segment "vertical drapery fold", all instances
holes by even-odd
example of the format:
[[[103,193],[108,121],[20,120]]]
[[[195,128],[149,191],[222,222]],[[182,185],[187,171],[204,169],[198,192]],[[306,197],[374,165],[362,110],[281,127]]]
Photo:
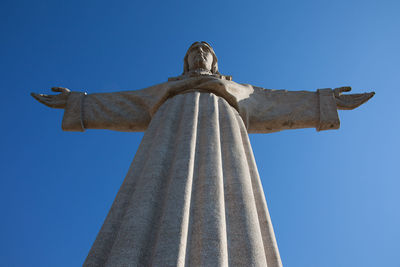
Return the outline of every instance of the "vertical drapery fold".
[[[236,118],[238,114],[235,110],[230,107],[225,101],[221,101],[221,117],[224,119],[221,123],[221,130],[225,135],[222,143],[222,147],[225,192],[225,202],[227,203],[226,214],[227,218],[228,236],[229,251],[235,252],[229,254],[229,264],[232,266],[267,266],[266,262],[256,208],[251,183],[251,178],[244,151],[242,139],[240,133],[240,128],[245,126],[242,124],[238,124]]]
[[[184,107],[179,117],[179,126],[175,132],[176,133],[174,147],[175,151],[171,156],[173,159],[172,164],[167,177],[168,183],[168,190],[164,195],[163,206],[161,207],[162,213],[162,217],[160,221],[160,227],[158,231],[156,239],[154,239],[154,245],[151,265],[156,266],[184,266],[185,257],[186,251],[191,197],[193,178],[196,138],[197,140],[197,130],[199,107],[199,94],[196,94],[193,98],[186,95],[182,96],[184,103],[182,103]]]
[[[249,169],[253,191],[254,198],[258,215],[258,220],[260,227],[267,264],[268,267],[281,267],[282,265],[278,248],[274,232],[267,205],[263,189],[259,175],[256,163],[251,146],[247,132],[244,127],[240,127],[240,132],[245,153]],[[236,116],[237,124],[244,124],[240,116]]]
[[[191,213],[190,224],[191,222],[190,248],[187,265],[192,266],[227,266],[227,251],[225,213],[221,156],[220,141],[218,99],[215,95],[202,93],[200,102],[198,122],[198,135],[196,147],[196,155]]]
[[[256,266],[264,266],[273,267],[281,265],[271,224],[261,185],[244,124],[237,111],[222,98],[211,93],[199,92],[190,92],[169,98],[154,115],[126,177],[100,232],[83,266]]]

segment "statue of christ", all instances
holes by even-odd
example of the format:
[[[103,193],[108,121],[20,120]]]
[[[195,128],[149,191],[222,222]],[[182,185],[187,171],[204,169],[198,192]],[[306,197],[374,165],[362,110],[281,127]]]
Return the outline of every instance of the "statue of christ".
[[[50,107],[65,109],[61,128],[67,131],[83,131],[87,129],[107,129],[121,131],[145,131],[143,139],[122,185],[99,233],[85,261],[84,266],[258,266],[278,267],[282,265],[268,209],[247,133],[269,133],[283,130],[314,127],[319,131],[339,128],[338,109],[354,109],[372,97],[375,93],[353,94],[341,94],[350,91],[350,87],[318,89],[314,92],[265,89],[247,84],[236,83],[228,76],[221,75],[218,70],[217,58],[211,46],[205,42],[195,42],[188,50],[184,58],[184,73],[166,82],[140,90],[91,94],[75,92],[59,87],[52,88],[58,95],[31,94],[36,100]]]

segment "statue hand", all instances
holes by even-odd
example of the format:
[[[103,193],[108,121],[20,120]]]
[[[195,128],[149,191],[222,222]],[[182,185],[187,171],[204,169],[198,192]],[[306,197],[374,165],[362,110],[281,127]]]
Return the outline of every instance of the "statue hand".
[[[212,80],[214,80],[212,81],[219,80],[213,76],[208,76],[204,75],[204,76],[191,77],[186,79],[181,80],[172,82],[169,88],[170,92],[177,92],[186,89],[193,89],[197,88],[202,84],[203,84]]]
[[[71,92],[69,89],[61,87],[54,87],[50,89],[54,92],[60,92],[60,94],[56,95],[51,95],[41,94],[31,93],[32,97],[34,97],[36,100],[45,105],[52,108],[65,108],[67,103],[68,98]]]
[[[352,94],[344,95],[341,93],[351,91],[351,87],[340,87],[334,89],[334,94],[336,102],[337,108],[343,110],[351,110],[356,108],[366,102],[371,98],[374,96],[375,92],[372,92],[360,94]]]

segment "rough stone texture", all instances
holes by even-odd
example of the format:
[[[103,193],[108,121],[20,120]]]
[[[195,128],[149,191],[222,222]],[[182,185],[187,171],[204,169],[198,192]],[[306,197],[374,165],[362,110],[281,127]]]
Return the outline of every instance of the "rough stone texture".
[[[64,130],[83,131],[82,125],[87,128],[127,131],[146,131],[144,137],[130,169],[99,234],[83,266],[269,266],[282,266],[266,203],[248,137],[246,132],[270,132],[293,128],[315,127],[319,129],[337,128],[339,124],[332,90],[324,90],[325,94],[331,93],[331,97],[326,97],[319,92],[290,92],[283,90],[268,90],[212,77],[202,77],[179,81],[172,81],[137,91],[84,95],[80,93],[72,93],[68,101],[63,121]]]
[[[312,128],[320,130],[338,129],[340,124],[337,112],[335,98],[331,89],[323,89],[316,92],[265,89],[247,84],[242,84],[212,76],[201,76],[175,81],[171,81],[146,88],[141,90],[92,94],[85,96],[85,93],[72,92],[68,100],[62,126],[65,131],[84,131],[84,128],[95,129],[108,129],[120,131],[145,131],[150,122],[153,115],[166,100],[180,94],[192,91],[209,92],[225,99],[241,116],[249,133],[268,133],[287,129]]]
[[[353,109],[370,99],[375,93],[341,95],[352,88],[320,89],[315,92],[301,91],[272,90],[233,82],[231,77],[219,74],[215,53],[209,44],[196,42],[189,48],[184,60],[184,75],[172,78],[167,82],[140,90],[86,95],[59,86],[51,89],[59,95],[31,94],[36,100],[52,108],[65,108],[62,128],[68,131],[83,131],[87,129],[108,129],[122,131],[145,131],[144,137],[132,164],[107,217],[83,266],[262,266],[275,267],[282,266],[268,210],[247,133],[268,133],[282,130],[313,127],[319,130],[338,129],[339,125],[337,109]]]

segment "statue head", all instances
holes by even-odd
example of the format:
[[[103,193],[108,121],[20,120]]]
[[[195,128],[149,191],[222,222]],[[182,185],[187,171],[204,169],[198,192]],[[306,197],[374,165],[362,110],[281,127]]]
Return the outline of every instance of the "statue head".
[[[209,71],[213,74],[219,74],[218,69],[217,58],[213,49],[207,42],[201,41],[203,42],[196,42],[191,45],[188,50],[184,58],[184,68],[183,75],[190,71],[202,69],[201,70]]]

